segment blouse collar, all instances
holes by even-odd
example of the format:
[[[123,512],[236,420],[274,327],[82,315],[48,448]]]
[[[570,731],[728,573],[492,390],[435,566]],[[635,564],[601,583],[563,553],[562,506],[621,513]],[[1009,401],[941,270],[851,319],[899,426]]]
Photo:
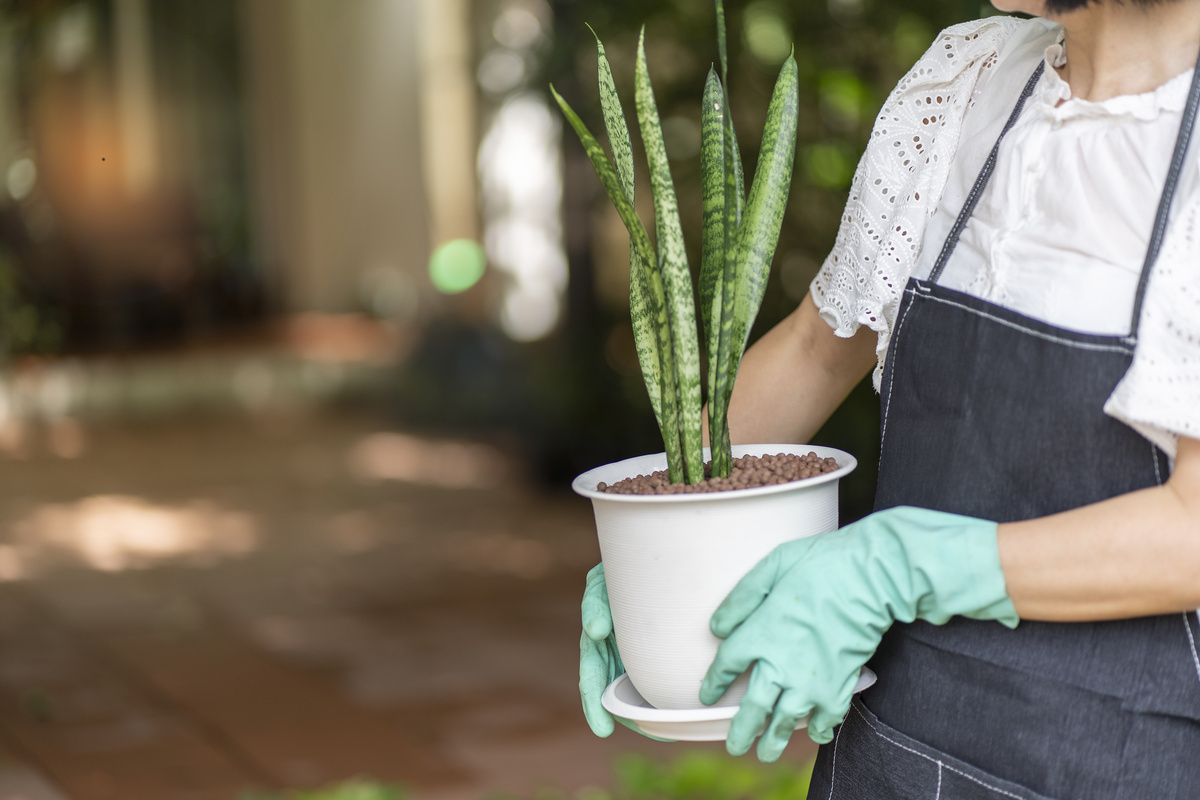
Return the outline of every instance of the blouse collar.
[[[1062,120],[1079,117],[1109,117],[1130,116],[1143,120],[1154,120],[1161,112],[1181,112],[1185,106],[1193,72],[1192,68],[1178,75],[1151,91],[1139,94],[1118,96],[1103,101],[1095,102],[1073,97],[1069,86],[1059,75],[1055,68],[1066,65],[1066,56],[1064,44],[1060,42],[1048,47],[1045,52],[1046,69],[1037,89],[1037,95],[1047,111],[1057,119]]]

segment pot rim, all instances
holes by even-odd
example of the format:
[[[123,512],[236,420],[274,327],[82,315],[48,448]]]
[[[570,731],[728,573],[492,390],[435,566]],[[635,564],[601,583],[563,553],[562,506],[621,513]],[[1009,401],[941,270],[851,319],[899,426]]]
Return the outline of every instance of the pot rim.
[[[837,470],[817,476],[781,484],[713,492],[678,494],[642,495],[601,492],[596,489],[601,471],[610,471],[613,467],[651,457],[662,457],[665,465],[665,453],[645,454],[598,466],[579,475],[572,481],[571,488],[578,494],[594,501],[606,501],[622,503],[673,503],[726,501],[803,490],[843,478],[855,469],[858,462],[854,456],[839,449],[826,446],[790,443],[786,444],[756,444],[736,445],[732,448],[736,458],[747,454],[758,455],[785,452],[804,454],[811,451],[822,457],[834,457],[840,466]],[[704,448],[705,456],[708,457],[709,448]],[[636,471],[624,477],[636,475]]]

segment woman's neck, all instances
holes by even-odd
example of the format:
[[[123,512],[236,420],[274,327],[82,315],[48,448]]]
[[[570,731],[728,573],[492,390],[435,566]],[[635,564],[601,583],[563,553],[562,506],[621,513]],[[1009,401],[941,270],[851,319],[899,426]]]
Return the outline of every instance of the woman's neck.
[[[1057,71],[1070,86],[1073,96],[1096,102],[1118,96],[1149,92],[1195,65],[1200,48],[1200,3],[1192,0],[1171,0],[1146,6],[1127,1],[1105,0],[1054,18],[1064,26],[1067,63]]]

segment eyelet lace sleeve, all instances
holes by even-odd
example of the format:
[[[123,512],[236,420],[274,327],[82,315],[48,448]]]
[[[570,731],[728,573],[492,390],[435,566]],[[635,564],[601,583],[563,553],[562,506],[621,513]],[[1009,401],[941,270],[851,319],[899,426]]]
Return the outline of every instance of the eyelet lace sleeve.
[[[903,288],[916,262],[927,222],[933,214],[945,185],[962,127],[963,116],[982,87],[1004,44],[1023,21],[1004,16],[960,24],[946,29],[888,97],[877,118],[865,154],[858,164],[834,247],[810,287],[819,312],[839,337],[851,337],[862,324],[878,332],[878,364],[874,378],[878,391],[886,351]]]
[[[1200,439],[1200,189],[1194,189],[1184,203],[1179,203],[1170,223],[1163,246],[1147,287],[1135,353],[1131,366],[1105,405],[1106,413],[1132,426],[1174,459],[1179,435]]]

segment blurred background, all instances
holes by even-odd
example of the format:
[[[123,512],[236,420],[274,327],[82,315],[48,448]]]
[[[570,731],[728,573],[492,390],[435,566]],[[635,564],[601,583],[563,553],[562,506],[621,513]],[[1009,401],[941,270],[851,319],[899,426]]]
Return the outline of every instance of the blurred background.
[[[574,686],[579,596],[585,571],[598,560],[588,504],[567,490],[571,476],[603,462],[661,449],[628,325],[627,237],[578,144],[547,97],[549,81],[600,132],[593,27],[603,39],[630,115],[635,40],[642,25],[693,266],[699,264],[699,96],[716,51],[712,2],[698,0],[0,0],[0,800],[71,800],[282,797],[322,787],[347,798],[593,797],[798,795],[811,747],[798,736],[783,772],[755,770],[713,746],[660,745],[625,731],[598,741],[585,728]],[[756,336],[794,309],[832,244],[854,168],[881,100],[944,26],[994,12],[978,0],[729,0],[731,103],[749,172],[777,69],[795,43],[802,113],[792,194]],[[869,383],[859,387],[815,441],[853,451],[861,467],[843,486],[843,523],[871,509],[879,414]]]

